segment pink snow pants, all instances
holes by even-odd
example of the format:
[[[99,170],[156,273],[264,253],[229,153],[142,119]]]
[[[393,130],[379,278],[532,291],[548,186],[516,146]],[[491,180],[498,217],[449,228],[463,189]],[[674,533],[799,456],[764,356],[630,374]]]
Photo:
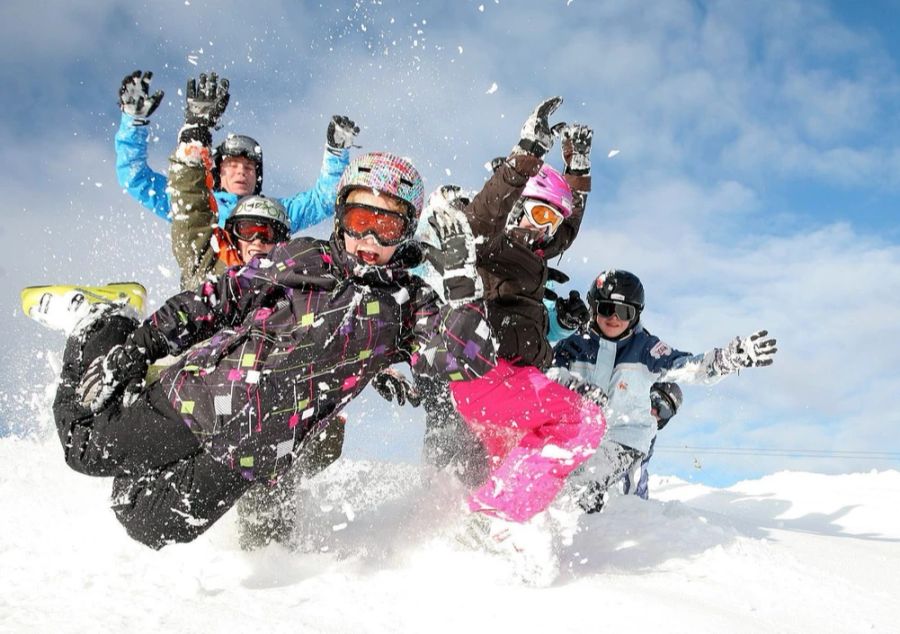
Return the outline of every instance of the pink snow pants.
[[[487,482],[470,494],[468,505],[470,509],[513,521],[524,522],[547,507],[560,491],[567,476],[594,453],[605,431],[606,421],[599,406],[551,380],[535,367],[517,367],[501,359],[496,367],[478,380],[451,382],[450,388],[460,414],[485,445],[491,465],[491,473]]]

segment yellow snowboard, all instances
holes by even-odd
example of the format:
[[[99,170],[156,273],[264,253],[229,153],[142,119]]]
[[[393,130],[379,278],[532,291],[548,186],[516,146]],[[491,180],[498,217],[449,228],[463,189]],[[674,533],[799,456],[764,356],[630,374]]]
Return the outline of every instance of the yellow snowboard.
[[[71,291],[80,292],[89,303],[127,303],[140,315],[144,315],[144,306],[146,298],[146,290],[141,284],[134,282],[125,282],[123,283],[115,283],[99,286],[60,285],[33,286],[24,288],[21,293],[22,310],[26,316],[32,316],[32,309],[39,305],[45,296],[61,296]]]

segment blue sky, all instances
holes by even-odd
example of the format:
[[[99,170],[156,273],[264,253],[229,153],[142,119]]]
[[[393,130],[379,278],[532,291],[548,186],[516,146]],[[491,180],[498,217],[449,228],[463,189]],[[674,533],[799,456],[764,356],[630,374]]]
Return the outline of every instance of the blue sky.
[[[203,70],[216,70],[231,79],[233,96],[223,131],[250,133],[264,146],[266,192],[282,196],[309,185],[317,174],[327,120],[339,112],[359,121],[364,150],[384,149],[411,156],[432,188],[449,181],[476,189],[486,176],[484,162],[509,150],[525,117],[539,100],[558,93],[566,99],[555,120],[582,121],[595,128],[594,183],[583,232],[563,262],[580,290],[605,267],[629,268],[644,280],[648,297],[645,325],[676,348],[700,352],[764,327],[780,339],[777,365],[731,378],[712,388],[688,387],[683,413],[660,435],[659,445],[822,451],[826,458],[659,452],[653,470],[719,485],[782,469],[840,472],[897,467],[900,378],[895,359],[900,337],[900,78],[897,1],[856,3],[545,0],[522,1],[265,3],[188,1],[66,3],[7,0],[0,9],[0,147],[3,154],[3,236],[12,256],[0,266],[2,331],[12,335],[0,355],[0,428],[22,433],[39,426],[31,398],[49,378],[44,351],[61,349],[62,339],[21,317],[16,292],[26,284],[137,279],[147,285],[156,304],[178,289],[166,226],[120,192],[114,178],[112,138],[119,120],[115,94],[122,76],[136,68],[150,69],[167,98],[153,118],[151,164],[162,170],[180,124],[185,80]],[[422,417],[411,409],[386,412],[374,394],[352,406],[348,453],[362,458],[417,459]],[[870,459],[836,457],[837,451],[853,451]],[[867,452],[894,452],[891,461]]]

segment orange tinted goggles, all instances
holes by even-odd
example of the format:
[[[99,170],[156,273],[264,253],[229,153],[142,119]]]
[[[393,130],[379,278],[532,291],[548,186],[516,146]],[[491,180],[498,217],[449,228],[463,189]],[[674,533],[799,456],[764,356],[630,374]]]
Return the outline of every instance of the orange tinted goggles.
[[[524,199],[523,204],[526,215],[533,224],[539,227],[548,227],[549,234],[553,235],[563,221],[563,217],[556,209],[541,201],[530,199]]]
[[[258,239],[265,243],[273,243],[285,240],[284,232],[269,223],[262,221],[250,219],[242,219],[234,222],[233,229],[234,234],[240,239],[249,242]]]
[[[400,243],[405,239],[408,225],[408,220],[404,215],[365,204],[349,203],[342,207],[340,218],[340,224],[345,233],[355,238],[362,238],[368,235],[373,236],[382,246],[392,246]]]

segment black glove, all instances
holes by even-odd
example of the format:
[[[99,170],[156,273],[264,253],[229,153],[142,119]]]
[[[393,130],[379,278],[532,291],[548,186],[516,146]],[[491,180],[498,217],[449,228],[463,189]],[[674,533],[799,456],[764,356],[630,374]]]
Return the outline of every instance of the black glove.
[[[461,305],[475,300],[483,296],[483,284],[475,266],[475,241],[467,220],[463,214],[451,206],[451,200],[447,205],[439,204],[434,207],[429,222],[440,244],[440,249],[426,244],[423,255],[443,278],[446,300],[453,305]]]
[[[372,381],[372,384],[376,391],[386,400],[390,402],[396,398],[398,405],[403,406],[407,400],[413,407],[418,407],[420,403],[420,397],[416,389],[401,375],[397,372],[391,369],[387,369],[376,374]]]
[[[517,153],[525,152],[541,158],[552,147],[554,135],[560,131],[565,124],[558,124],[551,129],[548,117],[554,113],[563,101],[562,97],[553,97],[540,103],[526,121],[521,129],[519,142],[512,152]]]
[[[570,281],[570,277],[561,270],[550,267],[548,267],[548,271],[547,280],[556,283],[561,284],[565,284]]]
[[[581,299],[580,294],[577,290],[571,290],[567,299],[559,297],[556,300],[556,315],[559,325],[566,330],[579,330],[586,326],[590,321],[590,312],[585,302]]]
[[[185,126],[197,126],[209,128],[215,128],[218,124],[219,119],[224,112],[230,99],[229,88],[229,81],[224,78],[220,79],[214,71],[208,78],[206,74],[200,74],[198,79],[191,79],[187,81],[186,93]]]
[[[158,91],[151,96],[148,92],[153,73],[149,71],[144,72],[137,70],[123,78],[119,91],[119,106],[123,113],[130,115],[134,118],[134,125],[141,126],[149,124],[149,117],[158,107],[164,95],[164,91]]]
[[[590,173],[591,165],[590,159],[593,131],[589,126],[581,124],[573,124],[564,127],[561,132],[562,140],[561,148],[564,162],[566,166],[566,172],[575,175],[586,175]]]
[[[327,148],[329,152],[337,156],[341,154],[342,150],[352,147],[356,137],[360,130],[353,120],[345,116],[339,115],[334,115],[329,123],[327,131]]]
[[[141,348],[129,342],[123,345],[115,345],[105,356],[95,358],[88,366],[76,390],[82,405],[95,412],[100,410],[120,387],[136,381],[142,382],[149,366],[148,356]]]

